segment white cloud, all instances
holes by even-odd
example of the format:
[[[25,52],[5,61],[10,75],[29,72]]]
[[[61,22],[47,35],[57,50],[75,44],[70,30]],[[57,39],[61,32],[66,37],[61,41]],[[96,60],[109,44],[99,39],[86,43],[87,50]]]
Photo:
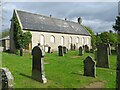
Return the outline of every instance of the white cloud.
[[[82,17],[83,21],[83,24],[89,26],[96,32],[108,30],[112,29],[112,25],[114,24],[114,19],[117,14],[117,3],[102,3],[104,2],[98,3],[88,3],[90,2],[82,3],[69,3],[71,2],[64,3],[66,2],[60,3],[50,2],[45,3],[39,2],[34,3],[36,2],[29,3],[31,2],[24,2],[8,3],[8,2],[3,5],[3,16],[4,20],[3,24],[5,25],[4,28],[10,26],[10,20],[12,16],[13,12],[13,9],[18,9],[27,11],[40,14],[49,16],[51,13],[53,17],[60,18],[67,18],[68,20],[72,20],[76,22],[78,17]]]
[[[99,20],[95,19],[97,20],[86,20],[84,19],[82,23],[82,24],[90,27],[93,31],[97,33],[98,32],[102,32],[106,31],[113,30],[112,25],[114,25],[114,22],[111,22]]]

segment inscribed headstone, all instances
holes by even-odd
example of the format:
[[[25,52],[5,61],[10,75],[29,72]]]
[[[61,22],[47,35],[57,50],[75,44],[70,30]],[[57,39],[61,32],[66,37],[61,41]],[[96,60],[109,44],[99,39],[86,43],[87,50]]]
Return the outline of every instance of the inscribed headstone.
[[[96,62],[89,56],[83,61],[84,63],[84,76],[87,76],[96,77]]]
[[[101,43],[97,45],[97,58],[96,59],[97,63],[97,67],[109,68],[109,51],[108,44],[103,43],[105,44]]]
[[[45,54],[41,47],[39,46],[35,46],[32,51],[33,58],[32,67],[32,75],[33,79],[37,80],[43,83],[46,83],[47,81],[47,80],[45,76],[44,67],[44,62],[43,64],[44,60],[44,54]]]
[[[59,56],[64,56],[63,47],[62,46],[58,46],[58,52]]]

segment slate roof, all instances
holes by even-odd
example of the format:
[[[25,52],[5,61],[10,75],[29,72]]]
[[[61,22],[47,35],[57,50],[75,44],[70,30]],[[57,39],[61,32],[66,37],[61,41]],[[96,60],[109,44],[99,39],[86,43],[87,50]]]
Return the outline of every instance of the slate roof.
[[[23,27],[23,30],[27,30],[38,31],[48,32],[63,33],[71,34],[84,35],[90,35],[85,28],[84,28],[79,24],[75,22],[64,20],[59,19],[51,17],[41,15],[37,14],[29,13],[30,12],[21,11],[17,10],[17,13],[20,19],[21,23]]]

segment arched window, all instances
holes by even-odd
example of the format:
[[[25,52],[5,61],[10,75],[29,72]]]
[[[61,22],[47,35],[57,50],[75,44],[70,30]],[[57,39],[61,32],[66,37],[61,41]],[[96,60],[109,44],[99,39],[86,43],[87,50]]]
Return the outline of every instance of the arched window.
[[[76,38],[76,43],[79,43],[79,37]]]
[[[85,45],[85,39],[86,38],[82,37],[82,45]]]
[[[50,42],[53,43],[55,43],[55,37],[52,35],[50,38]]]
[[[87,46],[89,43],[89,38],[87,38]]]
[[[91,45],[91,39],[89,38],[87,38],[87,44],[90,45]]]
[[[61,45],[64,45],[64,37],[62,35],[61,40]]]
[[[44,40],[44,35],[41,35],[40,38],[40,45],[44,45],[45,39]]]
[[[69,43],[72,43],[72,37],[69,38]]]

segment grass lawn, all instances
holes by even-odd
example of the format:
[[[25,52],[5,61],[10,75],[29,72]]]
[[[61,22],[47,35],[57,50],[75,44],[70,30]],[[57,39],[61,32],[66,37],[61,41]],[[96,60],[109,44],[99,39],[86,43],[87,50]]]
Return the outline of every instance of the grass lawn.
[[[93,82],[104,82],[104,88],[115,88],[116,72],[116,55],[111,55],[110,58],[110,67],[109,69],[105,68],[98,68],[98,66],[96,70],[97,76],[96,78],[83,76],[83,60],[89,55],[93,57],[94,59],[94,54],[89,53],[85,53],[84,56],[82,56],[78,57],[78,51],[70,51],[63,57],[59,57],[57,53],[57,52],[51,54],[47,53],[46,52],[45,59],[45,63],[49,63],[44,65],[45,72],[48,83],[44,84],[43,84],[32,79],[31,80],[32,70],[32,57],[30,54],[26,54],[22,57],[13,54],[3,53],[2,54],[2,67],[8,67],[11,72],[14,78],[14,87],[17,88],[82,88],[88,85]]]

